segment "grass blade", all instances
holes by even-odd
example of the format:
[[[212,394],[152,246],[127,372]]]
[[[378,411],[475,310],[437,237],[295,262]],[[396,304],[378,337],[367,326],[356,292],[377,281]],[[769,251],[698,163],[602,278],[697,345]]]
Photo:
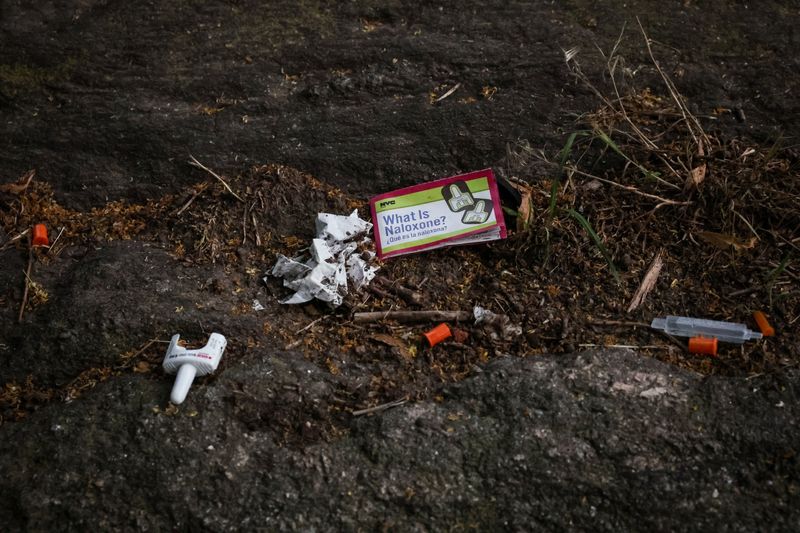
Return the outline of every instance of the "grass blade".
[[[791,253],[787,253],[778,266],[774,269],[767,275],[766,280],[767,285],[770,289],[777,279],[784,271],[788,265],[791,258]]]
[[[626,155],[622,151],[610,137],[604,132],[598,129],[595,132],[596,137],[600,139],[604,144],[626,160],[630,162],[636,164]]]
[[[580,132],[575,132],[571,133],[562,149],[559,153],[559,163],[562,168],[565,164],[570,154],[575,141]]]
[[[617,282],[620,282],[619,272],[614,264],[608,251],[599,236],[594,230],[588,220],[579,213],[573,209],[569,209],[567,213],[578,222],[590,236],[605,259],[613,276]]]
[[[660,179],[660,173],[655,171],[651,171],[636,161],[627,156],[613,140],[604,132],[598,129],[597,128],[594,132],[596,138],[600,139],[604,144],[628,162],[633,165],[648,179],[664,181]]]
[[[560,187],[560,176],[568,159],[578,135],[585,135],[585,132],[576,131],[569,135],[565,144],[559,152],[558,156],[559,160],[559,167],[558,172],[551,185],[550,196],[550,200],[548,208],[548,222],[552,221],[555,215],[558,191]]]

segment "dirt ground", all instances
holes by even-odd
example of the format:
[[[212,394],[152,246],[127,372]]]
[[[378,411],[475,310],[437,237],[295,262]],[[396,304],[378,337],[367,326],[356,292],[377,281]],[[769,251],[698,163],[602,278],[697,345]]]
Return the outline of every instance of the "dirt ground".
[[[461,381],[494,360],[576,352],[593,347],[626,347],[684,370],[742,380],[781,375],[800,364],[800,118],[797,8],[784,1],[757,4],[631,1],[622,9],[596,2],[463,2],[456,6],[397,2],[184,2],[143,7],[120,2],[75,0],[32,7],[23,2],[5,2],[0,14],[0,184],[12,184],[35,168],[31,182],[0,188],[0,425],[22,427],[66,401],[77,406],[85,396],[134,378],[151,382],[163,410],[171,380],[159,367],[167,341],[174,332],[195,345],[217,330],[230,341],[218,376],[264,360],[268,352],[295,354],[330,378],[331,392],[311,411],[273,396],[267,409],[245,386],[228,407],[248,429],[267,427],[279,445],[299,448],[336,439],[354,428],[352,413],[393,401],[439,401],[442,387]],[[506,241],[390,259],[379,266],[382,280],[334,311],[319,303],[282,307],[287,290],[266,275],[278,253],[290,255],[307,247],[318,211],[368,214],[367,199],[380,192],[487,167],[529,194],[531,213],[523,222],[517,205],[506,213],[514,230]],[[755,330],[752,312],[766,312],[778,334],[740,346],[722,344],[717,358],[691,355],[681,343],[650,330],[650,319],[670,314],[743,322]],[[426,349],[420,334],[434,324],[354,323],[353,312],[393,309],[471,310],[477,304],[504,315],[523,332],[512,336],[468,322],[457,324],[459,339]],[[34,252],[28,302],[18,323],[29,256],[25,228],[46,222],[54,245]],[[651,292],[636,310],[626,310],[656,255],[665,263]],[[191,155],[219,174],[238,198],[208,173],[187,163]],[[209,377],[194,386],[213,388],[218,377]],[[299,376],[297,387],[314,386]]]

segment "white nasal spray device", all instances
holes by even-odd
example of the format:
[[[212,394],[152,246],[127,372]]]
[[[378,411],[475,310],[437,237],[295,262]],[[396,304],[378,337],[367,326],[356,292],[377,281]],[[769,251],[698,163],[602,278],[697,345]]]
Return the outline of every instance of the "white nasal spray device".
[[[228,340],[222,334],[212,333],[206,345],[202,348],[189,350],[177,344],[181,336],[177,333],[172,337],[163,362],[163,369],[170,374],[177,374],[170,396],[171,403],[180,404],[184,401],[196,375],[205,375],[217,370]]]

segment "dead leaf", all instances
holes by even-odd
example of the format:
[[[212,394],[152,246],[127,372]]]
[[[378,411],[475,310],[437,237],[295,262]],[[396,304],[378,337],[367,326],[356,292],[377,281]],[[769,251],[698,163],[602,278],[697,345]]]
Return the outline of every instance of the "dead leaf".
[[[698,232],[697,236],[707,243],[712,245],[721,249],[726,249],[733,247],[738,252],[744,250],[753,248],[757,244],[758,240],[755,236],[747,240],[742,240],[732,235],[703,231],[705,232]]]
[[[32,181],[36,173],[35,169],[31,169],[18,180],[14,183],[4,184],[0,184],[0,192],[4,192],[14,194],[20,194],[26,190]]]
[[[517,228],[520,232],[525,230],[531,225],[533,214],[531,192],[527,191],[522,193],[522,198],[518,212],[520,214],[517,218]]]
[[[390,335],[386,334],[373,334],[370,338],[377,341],[390,346],[398,348],[403,356],[403,357],[411,359],[412,355],[406,343],[399,339]]]
[[[145,361],[138,361],[132,370],[136,373],[146,373],[150,372],[151,368],[149,363]]]
[[[632,312],[642,304],[651,290],[655,287],[657,280],[663,266],[663,262],[662,258],[664,250],[662,248],[656,255],[646,274],[643,278],[627,309],[628,313]]]
[[[510,184],[519,191],[521,198],[520,204],[517,213],[517,231],[525,231],[530,225],[533,219],[532,187],[515,182]]]
[[[687,192],[692,189],[697,189],[704,180],[707,172],[707,166],[704,161],[702,164],[692,169],[684,185],[684,192]],[[699,140],[698,149],[697,153],[701,158],[705,156],[705,153],[702,140]]]

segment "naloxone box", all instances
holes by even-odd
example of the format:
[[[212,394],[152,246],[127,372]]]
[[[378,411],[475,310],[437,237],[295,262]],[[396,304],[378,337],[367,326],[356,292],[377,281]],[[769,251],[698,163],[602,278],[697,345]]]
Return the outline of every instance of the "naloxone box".
[[[506,238],[506,230],[496,181],[491,168],[446,178],[382,194],[371,199],[370,203],[376,247],[379,257],[385,258],[447,246],[462,245]]]

